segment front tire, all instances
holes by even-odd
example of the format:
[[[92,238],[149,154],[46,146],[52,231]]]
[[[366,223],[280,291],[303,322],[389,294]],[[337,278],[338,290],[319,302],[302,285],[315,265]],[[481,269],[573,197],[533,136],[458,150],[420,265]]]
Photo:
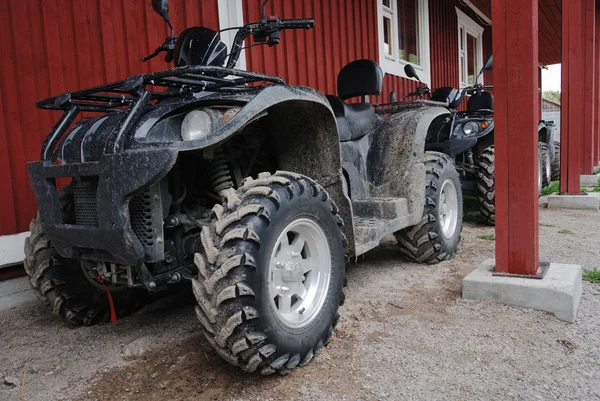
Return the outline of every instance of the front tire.
[[[193,290],[198,302],[196,312],[206,338],[221,357],[248,372],[259,372],[264,375],[275,373],[285,374],[295,367],[307,364],[320,349],[329,342],[339,318],[338,308],[343,299],[343,288],[345,260],[344,249],[345,239],[341,229],[342,223],[335,205],[323,188],[311,179],[297,174],[278,171],[274,176],[263,172],[257,180],[246,179],[236,193],[240,201],[229,210],[220,205],[214,206],[212,224],[202,229],[201,240],[204,251],[195,255],[195,262],[199,270],[198,278],[193,281]]]
[[[30,223],[30,235],[25,241],[25,259],[24,264],[33,291],[40,301],[56,315],[77,326],[83,325],[89,326],[110,320],[110,307],[106,291],[91,284],[84,274],[80,261],[60,256],[43,230],[38,217]],[[147,293],[142,290],[122,288],[111,291],[117,318],[122,318],[140,309],[147,301]]]
[[[551,165],[551,179],[552,181],[556,181],[560,179],[560,142],[556,141],[554,141],[554,159]]]
[[[422,219],[417,225],[398,231],[395,235],[402,253],[408,260],[419,263],[434,264],[451,258],[457,250],[462,229],[463,207],[461,184],[459,175],[451,158],[443,153],[433,152],[426,152],[425,157],[426,179],[426,198]]]
[[[489,225],[495,225],[495,153],[494,146],[490,146],[483,151],[477,162],[477,171],[476,184],[480,215],[485,223]]]
[[[546,143],[541,143],[539,144],[541,163],[542,183],[542,187],[545,187],[549,185],[552,179],[552,168],[549,148]]]

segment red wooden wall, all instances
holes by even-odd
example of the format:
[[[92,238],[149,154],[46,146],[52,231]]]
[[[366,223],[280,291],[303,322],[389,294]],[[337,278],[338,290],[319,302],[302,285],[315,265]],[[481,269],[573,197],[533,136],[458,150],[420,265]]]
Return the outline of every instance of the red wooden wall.
[[[140,57],[148,54],[163,41],[167,33],[166,25],[151,9],[150,0],[0,0],[0,48],[4,52],[0,70],[0,189],[0,235],[26,231],[30,220],[35,215],[36,205],[27,176],[26,161],[38,160],[41,143],[58,116],[55,112],[37,110],[34,106],[36,100],[67,91],[101,84],[135,74],[168,68],[160,58],[141,64]],[[348,62],[361,58],[379,59],[376,0],[270,0],[268,13],[277,13],[283,18],[315,17],[316,25],[312,31],[283,31],[281,44],[273,48],[256,47],[246,50],[248,70],[283,76],[289,83],[314,87],[328,94],[336,93],[337,72]],[[458,85],[458,42],[456,5],[477,21],[475,14],[468,8],[458,5],[458,0],[429,0],[432,79],[432,86]],[[217,0],[170,0],[170,13],[176,32],[196,24],[218,29]],[[370,101],[377,102],[388,101],[390,91],[396,91],[399,98],[416,87],[416,82],[386,74],[383,95]],[[260,20],[260,0],[243,0],[245,22]],[[484,58],[491,52],[491,29],[487,27],[484,34]],[[491,83],[491,74],[486,74],[486,83]]]
[[[379,61],[376,0],[332,0],[328,1],[312,0],[297,1],[273,0],[268,3],[267,13],[278,13],[281,18],[315,17],[315,29],[308,31],[289,31],[282,33],[281,44],[273,48],[263,47],[255,47],[246,51],[248,69],[255,71],[284,77],[289,84],[303,85],[314,87],[327,94],[336,94],[336,82],[337,74],[346,63],[363,57]],[[484,25],[470,9],[459,4],[458,0],[429,0],[430,31],[430,50],[433,88],[448,85],[458,87],[459,83],[458,60],[458,40],[456,6],[476,21]],[[371,101],[375,103],[389,100],[389,93],[394,90],[400,98],[405,94],[415,89],[417,82],[388,74],[385,75],[383,95],[379,97],[372,97]],[[243,0],[244,12],[244,21],[258,21],[260,17],[260,8],[255,0]],[[491,26],[485,27],[483,48],[484,60],[491,52]],[[492,74],[487,71],[484,77],[486,84],[492,84]]]
[[[0,66],[0,189],[0,235],[26,231],[36,209],[35,199],[30,189],[25,162],[38,160],[41,143],[60,114],[36,109],[34,105],[36,100],[67,91],[97,85],[135,74],[169,68],[158,56],[149,63],[141,63],[140,57],[148,54],[163,42],[168,31],[162,19],[152,11],[150,0],[0,0],[0,48],[2,52],[2,62]],[[202,0],[202,9],[200,0],[172,0],[170,6],[171,20],[177,29],[193,25],[204,25],[214,29],[218,28],[217,0]]]

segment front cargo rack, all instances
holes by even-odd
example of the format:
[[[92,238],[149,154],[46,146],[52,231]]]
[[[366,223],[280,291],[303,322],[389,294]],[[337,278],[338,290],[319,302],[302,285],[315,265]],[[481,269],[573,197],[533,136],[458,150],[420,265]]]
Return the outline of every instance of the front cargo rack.
[[[220,92],[241,92],[261,88],[265,84],[251,87],[246,84],[262,82],[269,84],[285,84],[284,80],[277,77],[222,67],[206,66],[184,66],[153,73],[137,75],[118,81],[74,92],[67,92],[35,103],[38,108],[50,110],[60,110],[65,111],[47,137],[42,147],[41,161],[49,161],[55,147],[80,112],[90,112],[107,113],[125,110],[126,116],[117,127],[118,131],[113,144],[113,149],[115,153],[122,149],[124,139],[144,108],[155,101],[175,97],[190,96],[201,91]]]

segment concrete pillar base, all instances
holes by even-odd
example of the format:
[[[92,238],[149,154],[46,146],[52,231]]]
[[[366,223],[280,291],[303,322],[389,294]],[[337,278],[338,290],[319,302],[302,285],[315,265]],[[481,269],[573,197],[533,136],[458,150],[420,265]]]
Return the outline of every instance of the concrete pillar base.
[[[558,319],[570,322],[574,322],[580,302],[582,291],[582,270],[580,266],[574,265],[551,263],[544,278],[540,279],[499,276],[493,276],[495,264],[495,259],[488,259],[466,277],[463,281],[462,295],[464,299],[478,300],[505,304],[549,312],[554,314]]]
[[[553,194],[548,196],[548,208],[582,209],[587,210],[592,210],[599,211],[599,200],[596,196],[588,194],[577,195],[559,194]]]
[[[600,175],[591,174],[589,175],[581,175],[580,178],[580,185],[583,186],[598,186],[598,180],[600,179]]]

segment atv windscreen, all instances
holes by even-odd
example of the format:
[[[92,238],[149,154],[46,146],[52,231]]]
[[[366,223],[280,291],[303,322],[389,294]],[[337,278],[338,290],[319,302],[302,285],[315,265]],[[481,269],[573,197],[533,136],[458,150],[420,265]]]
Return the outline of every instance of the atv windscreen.
[[[174,50],[174,62],[177,67],[191,65],[215,66],[220,67],[224,65],[227,55],[227,46],[220,40],[217,32],[213,30],[203,27],[193,27],[185,30],[179,35]]]

